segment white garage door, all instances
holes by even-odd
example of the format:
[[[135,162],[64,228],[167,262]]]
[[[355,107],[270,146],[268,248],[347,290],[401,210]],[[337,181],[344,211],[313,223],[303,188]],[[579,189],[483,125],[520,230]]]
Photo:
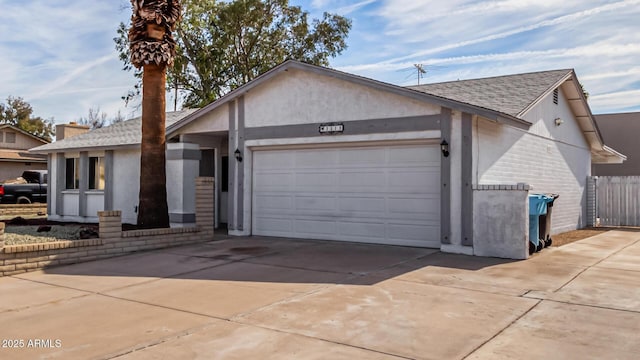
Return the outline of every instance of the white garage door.
[[[435,145],[396,145],[390,146],[299,149],[254,151],[253,156],[253,234],[258,235],[363,242],[439,248],[440,216],[440,158],[439,147]]]

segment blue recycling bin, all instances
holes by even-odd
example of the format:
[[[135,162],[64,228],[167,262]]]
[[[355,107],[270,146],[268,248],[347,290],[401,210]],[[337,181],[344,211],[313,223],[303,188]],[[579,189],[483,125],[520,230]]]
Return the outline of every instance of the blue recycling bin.
[[[530,242],[534,245],[535,249],[541,249],[540,242],[539,230],[540,226],[540,215],[547,215],[547,205],[556,198],[542,194],[529,194],[529,238]]]

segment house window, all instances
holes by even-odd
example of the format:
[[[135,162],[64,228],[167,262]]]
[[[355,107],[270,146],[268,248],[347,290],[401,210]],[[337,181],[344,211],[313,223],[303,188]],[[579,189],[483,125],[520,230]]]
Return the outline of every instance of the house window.
[[[89,157],[89,189],[104,190],[105,184],[104,161],[104,157]]]
[[[0,143],[4,142],[4,132],[0,131]]]
[[[66,189],[79,189],[79,158],[67,158],[66,161],[65,176],[66,174]]]
[[[557,105],[558,104],[559,94],[559,90],[557,87],[555,90],[554,88],[553,95],[553,103]]]
[[[5,142],[8,143],[15,143],[16,141],[16,133],[12,132],[5,132]]]

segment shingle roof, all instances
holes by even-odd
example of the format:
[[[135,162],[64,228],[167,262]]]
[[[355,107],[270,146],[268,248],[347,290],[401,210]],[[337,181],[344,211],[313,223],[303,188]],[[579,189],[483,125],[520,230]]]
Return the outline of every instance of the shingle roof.
[[[137,145],[141,143],[141,116],[133,119],[95,130],[79,135],[34,148],[30,150],[31,152],[42,153],[47,153],[62,150],[76,150],[96,148],[108,148]],[[180,111],[166,113],[166,126],[169,126],[192,113],[198,109],[188,109]]]
[[[421,85],[408,87],[408,88],[437,96],[496,111],[513,116],[519,117],[544,94],[558,86],[573,72],[569,69],[557,70],[510,75],[476,79],[455,81]]]
[[[45,162],[46,164],[47,159],[45,155],[31,154],[24,150],[20,150],[0,149],[0,161],[23,162]]]

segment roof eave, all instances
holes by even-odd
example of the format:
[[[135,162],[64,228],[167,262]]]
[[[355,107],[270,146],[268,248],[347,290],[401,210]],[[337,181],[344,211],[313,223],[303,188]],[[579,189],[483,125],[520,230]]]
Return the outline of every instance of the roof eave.
[[[626,156],[619,152],[605,145],[603,145],[601,149],[592,149],[592,163],[597,164],[620,164],[627,160],[627,156]]]
[[[103,146],[87,147],[70,147],[64,148],[44,149],[38,150],[38,148],[29,149],[29,153],[39,154],[62,153],[68,152],[91,151],[119,150],[132,149],[136,149],[140,147],[140,143],[135,143],[133,144],[107,145]]]

